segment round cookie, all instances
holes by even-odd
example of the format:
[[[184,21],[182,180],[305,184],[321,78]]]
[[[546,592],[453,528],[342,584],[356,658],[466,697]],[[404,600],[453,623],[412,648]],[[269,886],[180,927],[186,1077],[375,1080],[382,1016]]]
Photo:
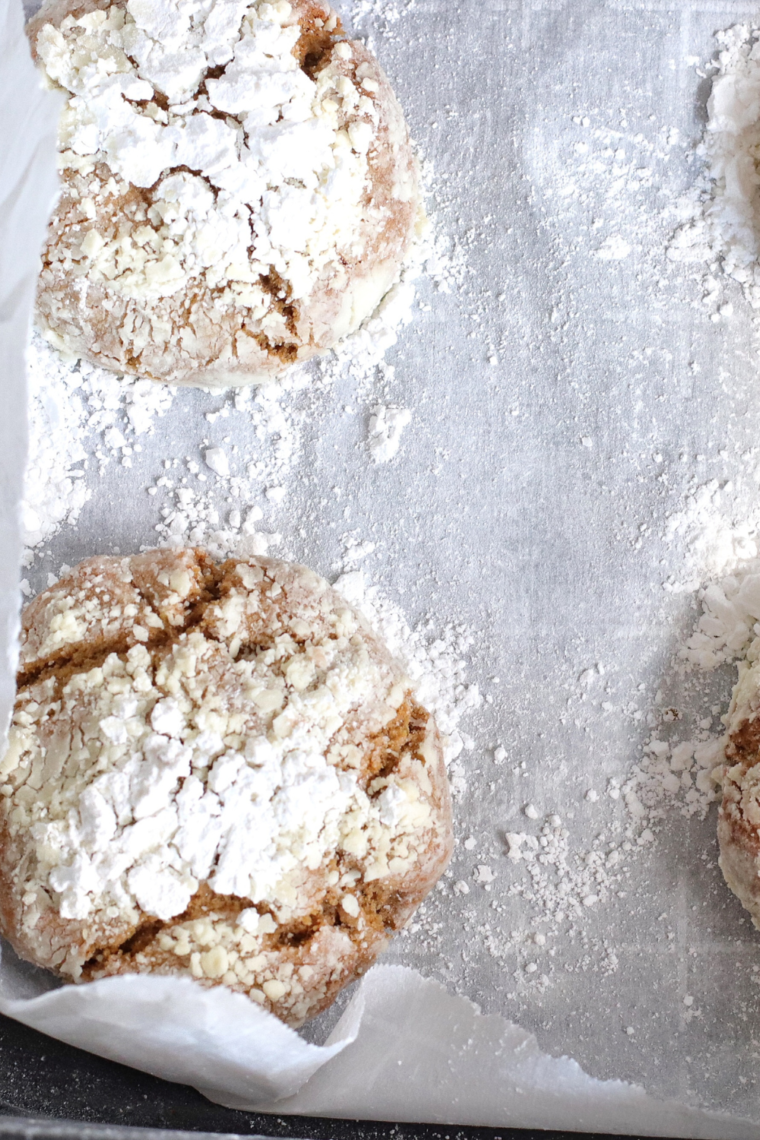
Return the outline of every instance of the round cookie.
[[[328,1006],[338,991],[366,969],[439,878],[452,852],[450,804],[439,734],[431,716],[417,704],[403,671],[362,619],[322,578],[300,566],[258,557],[216,564],[201,550],[189,549],[88,559],[32,601],[23,612],[18,691],[7,753],[0,763],[0,928],[22,957],[76,982],[134,972],[191,976],[204,985],[222,984],[246,994],[294,1026]]]
[[[27,26],[33,52],[51,84],[68,95],[59,126],[61,194],[50,224],[37,294],[37,320],[50,340],[64,350],[115,370],[175,383],[214,386],[260,382],[276,376],[291,364],[327,351],[369,317],[397,278],[421,214],[417,166],[400,106],[380,65],[359,42],[345,40],[337,14],[322,0],[217,0],[213,7],[194,0],[50,0]]]

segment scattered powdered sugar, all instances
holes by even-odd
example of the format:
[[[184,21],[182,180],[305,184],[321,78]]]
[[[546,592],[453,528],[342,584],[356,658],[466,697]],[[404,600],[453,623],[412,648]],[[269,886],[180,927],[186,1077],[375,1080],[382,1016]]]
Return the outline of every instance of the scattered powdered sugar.
[[[673,655],[645,720],[648,730],[641,756],[624,778],[609,777],[602,795],[608,805],[605,821],[589,843],[574,841],[572,829],[559,813],[541,813],[531,802],[524,805],[521,813],[527,824],[537,822],[536,829],[513,827],[502,832],[508,862],[524,873],[512,878],[506,895],[523,897],[546,934],[556,934],[583,915],[585,910],[626,895],[626,884],[638,859],[669,836],[671,815],[704,819],[719,795],[718,786],[725,748],[726,698],[716,701],[709,679],[720,667],[741,666],[760,638],[760,557],[741,560],[725,577],[705,583],[697,592],[698,618]],[[489,929],[484,934],[485,945],[497,960],[517,951],[524,955],[529,952],[519,935],[502,936]],[[741,551],[745,546],[743,534],[734,535],[726,525],[727,548]],[[617,957],[602,945],[604,971],[617,969]],[[491,887],[478,864],[471,874],[476,885]],[[600,803],[600,792],[590,787],[583,797],[591,806]],[[588,686],[602,669],[587,670],[580,678],[581,687]],[[499,766],[511,758],[501,746],[494,751],[493,762]],[[455,895],[470,893],[465,881],[451,883]],[[545,989],[551,981],[545,976],[535,979]],[[467,851],[475,847],[474,839],[465,843]]]
[[[413,320],[418,282],[423,278],[431,283],[436,293],[447,294],[462,286],[467,274],[467,264],[461,244],[455,244],[450,235],[441,232],[433,219],[428,216],[420,219],[398,278],[374,311],[353,334],[340,341],[331,355],[322,358],[313,366],[322,378],[333,384],[342,376],[349,376],[356,386],[358,396],[362,396],[377,378],[393,379],[393,368],[385,362],[387,354],[397,343],[400,331]],[[435,179],[432,164],[420,159],[422,197],[429,210],[434,198]]]
[[[229,460],[226,453],[223,448],[214,447],[212,448],[207,448],[204,454],[205,463],[215,474],[222,478],[228,478],[230,474]]]
[[[149,381],[124,379],[84,361],[67,361],[34,331],[27,350],[29,448],[23,509],[25,565],[31,565],[35,549],[52,537],[63,524],[73,525],[90,495],[85,476],[90,467],[101,470],[110,461],[118,460],[125,468],[131,466],[133,453],[142,450],[138,438],[153,432],[155,420],[167,412],[175,394],[169,387]]]
[[[28,348],[28,417],[29,447],[22,515],[24,546],[31,549],[52,536],[62,523],[74,524],[90,493],[85,482],[83,465],[88,458],[80,437],[84,407],[80,395],[84,378],[79,371],[67,367],[59,356],[35,333]]]
[[[205,414],[206,422],[222,425],[242,420],[258,445],[254,458],[251,448],[201,444],[204,472],[195,455],[164,461],[165,470],[149,489],[149,494],[163,496],[155,529],[161,543],[173,546],[192,544],[205,546],[215,556],[263,554],[280,542],[280,534],[257,528],[264,515],[264,506],[278,505],[287,497],[289,481],[301,456],[303,409],[297,402],[297,394],[309,385],[309,377],[305,369],[294,369],[280,383],[236,390],[227,393],[219,410]]]
[[[622,238],[620,234],[612,234],[606,238],[602,244],[595,252],[596,256],[601,260],[606,261],[618,261],[628,257],[631,252],[631,247],[629,243]]]
[[[625,856],[619,844],[606,842],[596,843],[579,857],[570,847],[570,832],[559,815],[554,813],[543,819],[538,834],[519,832],[505,832],[508,859],[514,863],[524,863],[528,881],[517,881],[510,886],[509,894],[524,895],[529,888],[531,898],[540,900],[542,914],[551,929],[557,929],[566,919],[580,917],[585,909],[606,901],[619,878],[614,870]]]
[[[241,556],[267,554],[270,547],[278,545],[281,541],[280,534],[258,530],[256,525],[262,517],[261,508],[255,505],[243,510],[234,505],[225,515],[220,512],[217,495],[212,492],[198,492],[189,487],[177,486],[167,479],[166,483],[171,489],[172,504],[161,508],[162,521],[155,526],[162,545],[181,547],[187,545],[204,546],[215,558],[223,558],[235,553]],[[231,503],[236,503],[240,488],[230,486]],[[158,486],[162,486],[165,476],[157,481]]]
[[[373,461],[377,464],[386,463],[397,454],[401,440],[402,431],[411,423],[412,413],[408,409],[390,406],[377,405],[373,408],[369,424],[368,446]]]
[[[733,517],[735,506],[733,484],[711,480],[701,484],[694,480],[694,486],[684,494],[684,506],[666,516],[663,537],[668,545],[677,543],[683,554],[683,565],[677,578],[672,576],[663,584],[667,590],[675,592],[691,592],[698,589],[706,579],[719,577],[731,567],[760,554],[760,508],[738,522]]]
[[[696,594],[700,612],[695,624],[675,654],[649,717],[651,732],[643,751],[643,756],[620,789],[633,822],[650,830],[673,809],[687,817],[694,815],[704,818],[717,795],[714,773],[718,772],[724,757],[726,715],[728,707],[725,701],[712,702],[708,677],[721,667],[738,665],[740,671],[760,634],[760,559],[755,557],[739,562],[727,576],[704,584]],[[676,709],[670,705],[665,692],[675,684],[681,695]]]
[[[707,727],[692,729],[693,734],[684,739],[677,733],[665,738],[670,718],[666,715],[661,718],[661,728],[654,731],[644,747],[644,755],[620,789],[633,820],[644,824],[647,831],[674,810],[688,818],[694,814],[704,819],[710,806],[716,799],[715,783],[710,776],[722,760],[724,743],[722,734],[716,735],[710,732],[712,717],[703,718]]]
[[[744,563],[731,574],[704,587],[699,594],[702,613],[694,631],[679,652],[679,657],[688,664],[709,672],[724,663],[736,660],[744,656],[754,638],[760,635],[760,560],[756,558]]]
[[[462,751],[474,749],[474,741],[460,726],[462,721],[480,707],[482,699],[478,686],[467,682],[464,656],[472,643],[472,636],[465,628],[449,625],[438,631],[431,622],[411,630],[402,610],[382,594],[379,588],[369,584],[363,571],[359,569],[342,574],[333,585],[350,604],[357,608],[384,641],[393,655],[401,662],[414,685],[419,702],[433,713],[439,728],[446,739],[445,751],[447,763],[451,764]],[[463,771],[460,766],[451,765],[453,793],[464,790]]]

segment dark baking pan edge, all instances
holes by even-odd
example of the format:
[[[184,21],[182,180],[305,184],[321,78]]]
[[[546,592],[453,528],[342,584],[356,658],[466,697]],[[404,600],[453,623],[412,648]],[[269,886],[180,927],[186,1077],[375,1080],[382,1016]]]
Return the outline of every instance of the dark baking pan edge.
[[[403,1124],[399,1125],[380,1122],[295,1118],[290,1121],[299,1126],[297,1136],[276,1132],[277,1140],[317,1140],[321,1137],[333,1140],[373,1140],[377,1137],[387,1137],[396,1140],[627,1140],[610,1135],[481,1128],[456,1126]],[[115,1140],[225,1140],[275,1140],[272,1133],[247,1133],[244,1139],[240,1133],[184,1131],[67,1121],[19,1116],[0,1116],[0,1139],[5,1140]],[[315,1132],[302,1132],[300,1127],[315,1128]],[[275,1118],[280,1125],[286,1125],[284,1118]],[[630,1136],[628,1140],[645,1140]],[[0,1105],[0,1113],[6,1106]]]

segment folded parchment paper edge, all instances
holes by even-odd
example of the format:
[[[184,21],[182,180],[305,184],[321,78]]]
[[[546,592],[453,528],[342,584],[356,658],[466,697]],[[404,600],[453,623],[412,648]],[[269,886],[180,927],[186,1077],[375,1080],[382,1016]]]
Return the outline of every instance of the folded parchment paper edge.
[[[749,1121],[653,1099],[642,1088],[617,1080],[601,1081],[588,1076],[572,1058],[552,1058],[539,1049],[536,1037],[498,1015],[482,1015],[474,1004],[404,966],[376,966],[366,976],[324,1047],[310,1044],[246,998],[220,987],[209,990],[186,978],[126,976],[78,986],[63,986],[28,998],[10,995],[51,985],[48,976],[19,962],[7,947],[0,972],[0,1012],[67,1043],[168,1080],[191,1085],[212,1101],[239,1110],[358,1119],[521,1127],[728,1140],[755,1139],[758,1128]]]

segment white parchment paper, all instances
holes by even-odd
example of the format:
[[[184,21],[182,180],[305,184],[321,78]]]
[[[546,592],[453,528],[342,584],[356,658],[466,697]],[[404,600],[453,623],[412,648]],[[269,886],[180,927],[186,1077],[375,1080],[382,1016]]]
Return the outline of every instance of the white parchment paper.
[[[365,978],[324,1046],[311,1045],[248,999],[219,987],[209,990],[188,979],[131,976],[54,989],[48,976],[19,961],[6,945],[0,970],[0,1012],[44,1033],[110,1059],[170,1080],[192,1085],[211,1100],[233,1109],[378,1120],[543,1128],[727,1140],[750,1140],[758,1134],[753,1122],[650,1098],[642,1089],[620,1081],[595,1081],[568,1057],[552,1058],[539,1050],[535,1037],[499,1016],[483,1016],[471,1002],[450,994],[439,984],[400,966],[376,966]]]
[[[55,135],[59,100],[41,90],[26,45],[21,4],[4,2],[0,7],[0,374],[3,397],[3,414],[0,418],[0,450],[3,460],[0,472],[0,628],[2,636],[0,683],[0,730],[4,734],[14,695],[15,649],[18,620],[18,569],[20,553],[19,507],[26,450],[25,383],[24,352],[30,328],[31,306],[38,269],[39,252],[56,188],[55,159]]]
[[[625,1081],[594,1081],[569,1057],[553,1058],[539,1050],[535,1037],[502,1017],[482,1015],[470,1002],[450,994],[439,984],[402,967],[375,967],[363,982],[358,996],[365,1008],[356,1042],[323,1068],[297,1095],[270,1108],[279,1112],[399,1121],[501,1126],[689,1137],[757,1137],[757,1128],[751,1123],[656,1100]],[[350,1006],[334,1033],[343,1034],[356,1016]],[[250,1107],[229,1099],[223,1102],[231,1107]]]
[[[439,172],[443,217],[467,251],[470,292],[431,299],[400,347],[384,398],[414,409],[414,433],[396,465],[368,473],[362,422],[345,420],[354,392],[329,392],[310,409],[312,433],[304,443],[304,498],[287,502],[278,521],[288,553],[328,573],[343,567],[339,542],[348,499],[357,507],[359,537],[373,536],[376,575],[393,585],[415,616],[449,614],[480,629],[471,664],[493,698],[480,725],[467,792],[456,807],[459,835],[479,838],[473,861],[495,868],[488,894],[458,848],[456,873],[471,889],[435,895],[421,928],[398,940],[392,954],[447,984],[393,966],[372,971],[324,1046],[311,1045],[240,996],[173,979],[126,978],[61,989],[5,952],[0,967],[0,1011],[55,1037],[175,1081],[187,1082],[224,1105],[323,1115],[738,1138],[757,1134],[752,975],[757,943],[700,860],[713,827],[674,821],[670,840],[605,910],[590,911],[556,951],[549,938],[535,973],[524,970],[539,954],[519,868],[505,861],[504,828],[524,825],[523,805],[564,813],[580,835],[604,825],[581,798],[588,784],[624,775],[642,741],[635,719],[607,716],[599,698],[590,721],[574,706],[578,675],[594,666],[607,703],[652,688],[686,618],[689,600],[657,592],[682,555],[639,538],[660,497],[677,491],[662,480],[663,455],[698,454],[706,472],[736,479],[740,451],[754,447],[760,431],[752,337],[739,318],[730,330],[700,323],[688,285],[665,287],[655,298],[643,287],[663,269],[646,246],[666,242],[673,202],[691,179],[686,153],[665,159],[665,135],[698,135],[697,84],[685,61],[710,55],[712,31],[737,17],[739,5],[587,0],[494,0],[484,5],[431,0],[416,4],[355,3]],[[0,0],[0,363],[5,400],[0,421],[0,715],[8,717],[17,616],[18,507],[24,444],[23,358],[37,258],[53,187],[53,99],[39,90],[27,55],[17,0]],[[129,469],[87,475],[94,495],[79,524],[52,543],[37,576],[91,553],[155,542],[155,519],[143,491],[167,456],[163,439]],[[216,431],[203,419],[213,406],[201,393],[183,392],[161,426],[180,454]],[[633,182],[651,190],[653,170],[662,183],[634,205],[658,224],[638,229],[619,196]],[[502,742],[513,765],[495,772],[489,758]],[[484,1016],[452,989],[477,997]]]

